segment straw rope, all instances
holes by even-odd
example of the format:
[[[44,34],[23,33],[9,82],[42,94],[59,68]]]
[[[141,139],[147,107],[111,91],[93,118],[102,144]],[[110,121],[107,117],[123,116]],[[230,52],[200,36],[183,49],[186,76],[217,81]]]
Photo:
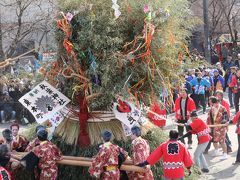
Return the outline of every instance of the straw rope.
[[[91,145],[94,145],[102,143],[102,141],[100,135],[104,130],[108,130],[112,132],[114,139],[120,141],[122,140],[126,142],[127,138],[124,133],[122,126],[121,121],[118,120],[114,118],[109,121],[103,121],[99,120],[95,122],[94,121],[90,122],[88,122],[88,132],[92,132],[88,134],[91,142]],[[77,143],[79,132],[79,121],[75,121],[77,120],[70,118],[72,117],[68,117],[59,125],[55,131],[55,135],[60,136],[66,144],[77,145]],[[150,130],[154,128],[154,126],[151,122],[147,121],[147,123],[142,126],[142,130],[143,134],[145,134]]]

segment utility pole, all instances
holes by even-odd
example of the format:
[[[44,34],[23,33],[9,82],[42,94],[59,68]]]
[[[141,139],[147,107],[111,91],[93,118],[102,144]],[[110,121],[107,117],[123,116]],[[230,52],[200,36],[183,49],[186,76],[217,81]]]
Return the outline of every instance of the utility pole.
[[[1,15],[1,5],[0,7],[0,62],[6,58],[4,58],[3,43],[2,28]]]
[[[204,25],[204,51],[206,60],[211,63],[210,47],[209,34],[209,27],[208,12],[208,0],[203,0],[203,9]]]

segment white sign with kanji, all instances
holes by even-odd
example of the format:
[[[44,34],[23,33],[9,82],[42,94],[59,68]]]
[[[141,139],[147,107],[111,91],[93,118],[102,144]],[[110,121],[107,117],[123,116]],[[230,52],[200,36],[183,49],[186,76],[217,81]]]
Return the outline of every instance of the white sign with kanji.
[[[113,108],[113,112],[115,115],[116,119],[120,120],[123,123],[129,128],[131,129],[134,126],[142,125],[142,124],[146,123],[146,119],[143,115],[142,111],[136,107],[136,106],[131,103],[124,101],[121,100],[122,104],[122,105],[118,103],[114,103]]]
[[[38,123],[43,123],[43,122],[52,118],[54,114],[61,110],[64,107],[70,102],[70,99],[69,99],[64,95],[52,86],[47,82],[43,81],[34,88],[29,92],[19,99],[19,102],[29,110],[33,115]]]

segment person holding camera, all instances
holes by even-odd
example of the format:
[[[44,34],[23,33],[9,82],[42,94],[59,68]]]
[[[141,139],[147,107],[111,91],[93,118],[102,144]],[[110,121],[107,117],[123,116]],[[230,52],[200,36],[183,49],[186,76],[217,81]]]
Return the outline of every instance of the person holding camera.
[[[208,144],[212,137],[209,135],[210,131],[209,127],[207,125],[202,119],[198,118],[197,112],[195,111],[194,111],[190,114],[191,122],[188,126],[187,122],[184,126],[189,130],[186,134],[179,138],[179,140],[181,140],[191,135],[192,134],[196,134],[198,139],[198,145],[194,153],[194,161],[198,167],[200,167],[202,172],[204,172],[208,173],[209,171],[208,165],[203,153],[204,153],[205,150]]]

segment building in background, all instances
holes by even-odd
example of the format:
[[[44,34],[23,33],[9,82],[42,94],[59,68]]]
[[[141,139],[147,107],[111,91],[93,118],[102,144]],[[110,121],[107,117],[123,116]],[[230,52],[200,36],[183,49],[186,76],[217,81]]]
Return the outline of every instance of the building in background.
[[[5,58],[16,56],[25,52],[29,50],[34,49],[38,52],[42,53],[47,51],[54,51],[56,48],[53,31],[54,19],[57,16],[55,0],[1,0],[0,5],[0,59],[7,59]]]
[[[209,6],[208,6],[209,28],[209,37],[211,44],[212,47],[216,44],[220,42],[233,42],[238,41],[238,39],[240,28],[240,0],[208,0]],[[199,18],[202,22],[201,24],[194,29],[192,38],[191,39],[191,49],[196,48],[199,50],[197,51],[204,53],[204,35],[203,12],[203,0],[192,0],[191,9],[192,11],[194,16]]]

